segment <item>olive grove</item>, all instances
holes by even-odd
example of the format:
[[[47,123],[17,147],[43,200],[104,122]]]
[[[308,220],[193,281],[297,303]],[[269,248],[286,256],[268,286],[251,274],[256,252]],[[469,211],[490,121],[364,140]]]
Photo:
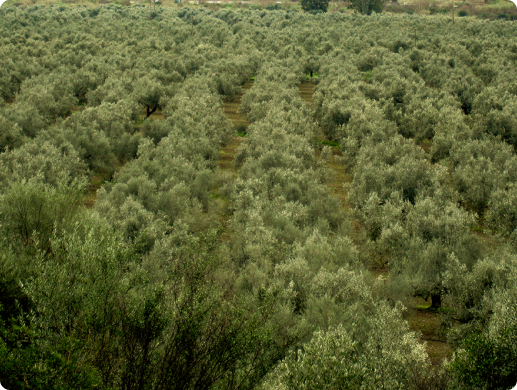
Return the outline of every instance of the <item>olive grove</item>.
[[[158,8],[150,20],[147,7],[109,5],[101,7],[32,6],[24,8],[4,7],[0,13],[0,383],[10,389],[509,389],[517,380],[517,248],[517,126],[516,29],[512,23],[469,21],[454,25],[445,17],[344,14],[305,14],[288,11],[178,9]],[[451,353],[435,368],[419,335],[408,323],[408,310],[418,298],[426,302],[428,311],[439,316]],[[340,163],[351,177],[338,185],[346,203],[331,190],[330,161]],[[237,99],[248,124],[238,129],[224,113],[222,106]],[[299,86],[309,82],[315,86],[312,105],[301,100]],[[238,143],[229,169],[221,167],[222,150]],[[376,11],[375,3],[362,4],[364,14]]]

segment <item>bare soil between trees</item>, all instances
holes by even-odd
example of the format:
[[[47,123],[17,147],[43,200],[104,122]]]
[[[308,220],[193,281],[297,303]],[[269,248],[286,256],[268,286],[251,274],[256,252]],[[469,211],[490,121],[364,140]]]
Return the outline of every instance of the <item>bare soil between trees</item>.
[[[445,358],[449,359],[452,353],[452,349],[449,345],[445,336],[440,332],[441,324],[440,314],[433,310],[430,310],[431,303],[420,298],[416,298],[409,302],[408,315],[407,319],[411,330],[420,332],[421,336],[420,340],[426,344],[426,349],[430,360],[433,365],[440,365]]]
[[[237,135],[237,131],[241,127],[249,125],[245,115],[239,111],[241,103],[242,96],[252,87],[253,83],[249,81],[243,85],[241,93],[232,101],[225,101],[223,104],[223,110],[225,114],[235,127],[235,134],[220,152],[221,154],[221,158],[219,162],[219,167],[223,170],[231,170],[234,175],[233,162],[239,146],[243,138],[241,135]]]
[[[238,176],[234,166],[234,162],[236,154],[243,139],[242,135],[237,134],[240,128],[245,127],[249,125],[245,115],[239,111],[242,97],[253,85],[253,81],[248,81],[242,86],[241,93],[232,101],[223,101],[223,111],[234,126],[235,130],[235,134],[220,151],[219,170],[219,174],[224,174],[224,172],[229,172],[234,180]],[[219,188],[213,188],[213,196],[219,199],[219,205],[220,213],[219,222],[224,229],[220,236],[220,241],[226,242],[230,242],[232,238],[232,234],[229,230],[229,225],[230,217],[225,211],[229,200],[220,198]]]

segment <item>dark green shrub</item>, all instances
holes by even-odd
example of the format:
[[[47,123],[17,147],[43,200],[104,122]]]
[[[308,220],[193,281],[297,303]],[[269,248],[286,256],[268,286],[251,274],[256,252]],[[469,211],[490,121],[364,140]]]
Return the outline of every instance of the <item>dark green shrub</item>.
[[[495,336],[490,336],[486,333],[478,333],[471,336],[462,343],[462,348],[461,352],[457,354],[450,364],[450,369],[454,377],[462,384],[461,388],[475,389],[479,388],[490,390],[508,389],[515,385],[517,381],[517,327],[507,328],[500,334]]]
[[[7,389],[36,390],[48,390],[97,389],[101,386],[101,381],[96,371],[88,365],[84,365],[81,357],[77,356],[70,357],[48,349],[38,343],[42,340],[32,327],[15,325],[3,327],[0,322],[0,376],[2,385]],[[73,347],[73,340],[67,347]]]
[[[282,8],[281,4],[275,4],[277,3],[269,5],[265,8],[268,10],[281,10]]]
[[[245,136],[248,134],[248,125],[246,124],[241,123],[236,126],[236,129],[237,135],[244,137]]]
[[[318,11],[327,12],[327,11],[329,0],[301,0],[301,6],[303,10],[307,12],[312,11]]]
[[[383,9],[383,1],[381,0],[352,0],[353,8],[358,12],[369,15],[373,12],[377,13],[381,13]]]

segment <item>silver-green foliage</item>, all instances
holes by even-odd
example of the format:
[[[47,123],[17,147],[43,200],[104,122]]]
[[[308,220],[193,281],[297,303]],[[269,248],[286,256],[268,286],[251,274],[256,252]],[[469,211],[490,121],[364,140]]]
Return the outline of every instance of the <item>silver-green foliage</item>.
[[[201,231],[212,224],[206,216],[211,212],[210,199],[213,182],[213,175],[212,171],[219,156],[219,149],[228,137],[231,127],[219,106],[221,100],[202,87],[197,87],[193,83],[185,85],[185,90],[178,93],[168,104],[167,121],[160,126],[169,134],[156,145],[149,139],[140,141],[137,159],[127,164],[116,176],[114,182],[101,189],[96,207],[109,218],[112,223],[123,231],[125,237],[140,246],[140,250],[147,252],[153,247],[155,241],[160,238],[180,220],[189,225],[192,231]]]
[[[337,201],[329,196],[328,190],[323,187],[324,178],[322,169],[317,163],[309,140],[314,130],[300,99],[293,90],[286,90],[295,102],[294,107],[276,106],[277,98],[270,100],[262,100],[263,92],[276,88],[282,88],[283,84],[274,84],[270,87],[263,83],[259,82],[253,87],[258,92],[245,94],[251,106],[255,106],[255,98],[261,107],[264,117],[249,127],[249,136],[237,153],[236,162],[240,167],[240,176],[236,184],[233,201],[235,230],[244,233],[238,238],[237,252],[242,260],[248,259],[259,261],[269,268],[268,261],[279,262],[287,248],[295,243],[303,242],[308,236],[315,225],[325,229],[335,229],[340,223],[335,211],[339,208]]]
[[[372,193],[376,193],[381,201],[388,199],[394,192],[398,192],[403,200],[414,203],[418,195],[432,194],[435,190],[437,171],[430,166],[426,160],[424,151],[400,136],[395,136],[388,140],[377,144],[366,145],[361,148],[357,157],[352,188],[350,195],[351,204],[360,210]]]
[[[268,110],[275,106],[287,111],[293,108],[302,109],[302,103],[297,91],[287,84],[275,83],[269,83],[263,82],[263,84],[256,82],[254,85],[244,96],[239,110],[245,114],[250,122],[254,122],[264,118],[268,115]]]
[[[472,267],[481,255],[481,248],[477,239],[469,234],[474,221],[473,216],[449,201],[442,202],[429,198],[425,198],[418,201],[409,211],[402,231],[388,229],[383,232],[379,241],[381,246],[388,242],[395,242],[403,245],[397,250],[393,245],[389,248],[395,250],[399,257],[392,261],[393,268],[401,275],[400,281],[408,284],[408,288],[415,294],[426,298],[430,296],[433,298],[433,305],[440,305],[440,300],[446,293],[443,280],[448,267],[449,257],[453,252],[461,263],[468,267]]]
[[[450,159],[454,168],[453,174],[454,184],[463,202],[468,206],[482,214],[490,199],[493,192],[497,190],[503,190],[517,179],[517,158],[511,146],[503,142],[489,139],[475,140],[463,144],[455,145],[451,151]]]
[[[173,233],[159,243],[147,258],[136,257],[132,246],[97,213],[84,213],[81,219],[62,234],[51,238],[52,257],[34,257],[30,278],[23,280],[24,289],[33,303],[38,316],[32,320],[41,346],[81,359],[82,365],[94,367],[104,387],[142,387],[155,389],[225,387],[234,382],[253,380],[247,376],[263,365],[267,367],[270,351],[264,348],[269,342],[268,318],[274,313],[273,300],[265,293],[263,302],[257,302],[251,297],[237,296],[231,287],[235,278],[230,269],[226,270],[216,250],[217,232],[210,232],[198,237],[189,234],[186,225],[178,225]],[[73,338],[68,351],[62,340],[68,337]]]
[[[0,127],[2,130],[0,137],[0,153],[4,151],[8,148],[12,149],[18,147],[22,145],[24,141],[23,137],[23,133],[20,127],[15,123],[7,119],[3,116],[0,116]]]
[[[451,339],[458,340],[475,328],[500,351],[513,351],[514,311],[513,261],[510,255],[481,256],[479,244],[470,231],[476,217],[457,204],[485,214],[485,226],[514,241],[516,212],[514,152],[504,142],[515,145],[516,49],[512,25],[504,22],[451,24],[444,18],[351,15],[339,13],[315,16],[280,12],[159,9],[150,22],[145,7],[108,7],[98,8],[3,8],[0,49],[0,148],[0,225],[3,241],[28,269],[13,276],[33,299],[37,337],[31,338],[42,351],[49,349],[97,371],[106,387],[136,388],[251,388],[297,342],[300,352],[288,356],[267,383],[270,387],[305,388],[343,387],[394,388],[408,387],[414,369],[426,370],[422,349],[400,319],[400,311],[377,301],[377,294],[392,290],[444,299],[453,317],[466,323]],[[221,96],[232,99],[252,75],[256,83],[243,99],[242,110],[253,123],[236,157],[237,181],[226,174],[230,239],[208,231],[218,224],[212,192],[220,147],[231,137],[232,127],[220,110]],[[354,211],[365,231],[365,247],[356,251],[338,200],[331,196],[325,184],[327,173],[315,157],[313,143],[319,125],[330,140],[338,141],[354,178],[349,194]],[[109,178],[119,165],[134,158],[100,191],[96,207],[107,221],[92,212],[76,215],[85,183],[84,166]],[[319,66],[319,76],[313,113],[298,97],[297,85]],[[374,283],[358,263],[378,258],[390,265],[390,281]],[[164,122],[136,123],[143,106],[151,107],[163,107]],[[455,362],[488,361],[483,353],[466,347],[456,355]],[[423,141],[432,142],[429,155],[412,145]],[[489,141],[482,133],[501,138]]]
[[[36,248],[45,251],[49,251],[49,240],[54,231],[61,231],[69,222],[78,207],[77,203],[86,187],[86,173],[85,166],[78,157],[77,153],[70,144],[65,144],[60,150],[47,142],[38,142],[34,140],[28,142],[21,147],[12,151],[8,151],[0,155],[0,213],[2,220],[0,227],[4,239],[11,243],[17,249],[26,248],[30,250]]]
[[[491,195],[486,216],[487,226],[497,232],[502,234],[504,236],[509,237],[512,242],[515,242],[517,225],[517,189],[514,183],[510,183],[507,189],[501,188],[495,190]]]
[[[38,178],[32,178],[10,184],[0,195],[0,216],[3,222],[0,226],[3,240],[22,252],[26,250],[33,255],[35,251],[49,252],[50,248],[50,239],[56,231],[60,232],[68,225],[75,214],[82,194],[82,189],[75,181],[69,185],[59,182],[57,186],[47,185]]]
[[[406,389],[412,376],[420,370],[425,370],[428,365],[426,352],[414,333],[409,333],[407,324],[400,319],[400,308],[393,309],[380,302],[376,308],[376,312],[367,319],[365,325],[370,329],[365,338],[359,340],[355,331],[346,329],[342,326],[334,327],[325,332],[316,332],[312,340],[304,345],[303,349],[292,353],[282,361],[262,388],[267,389],[357,389],[383,388],[388,389]]]
[[[29,181],[40,182],[55,187],[70,185],[72,182],[77,182],[79,188],[84,188],[86,184],[86,166],[81,160],[76,150],[68,143],[63,143],[59,148],[48,142],[41,139],[37,139],[26,142],[23,146],[16,149],[8,151],[0,155],[0,189],[7,189],[9,185],[23,181]]]
[[[460,265],[456,259],[451,258],[451,266],[446,278],[447,285],[452,289],[457,289],[456,299],[451,302],[463,324],[451,333],[451,339],[455,340],[459,345],[448,366],[453,378],[452,384],[455,388],[464,389],[476,387],[491,388],[507,388],[514,385],[516,380],[514,367],[516,363],[517,350],[515,322],[516,318],[516,310],[514,302],[516,290],[515,285],[515,254],[513,250],[502,250],[478,263],[471,271]]]

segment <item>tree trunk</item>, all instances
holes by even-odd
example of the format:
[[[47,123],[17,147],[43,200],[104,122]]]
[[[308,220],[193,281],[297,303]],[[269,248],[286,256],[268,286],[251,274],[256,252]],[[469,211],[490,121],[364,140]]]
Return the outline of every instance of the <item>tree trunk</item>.
[[[432,294],[431,297],[432,302],[431,307],[433,309],[439,309],[441,306],[441,294],[437,293],[439,294]]]
[[[147,112],[146,110],[147,116],[146,114],[146,119],[150,117],[150,115],[154,113],[157,109],[159,107],[154,107],[151,109],[148,105],[146,108]]]

